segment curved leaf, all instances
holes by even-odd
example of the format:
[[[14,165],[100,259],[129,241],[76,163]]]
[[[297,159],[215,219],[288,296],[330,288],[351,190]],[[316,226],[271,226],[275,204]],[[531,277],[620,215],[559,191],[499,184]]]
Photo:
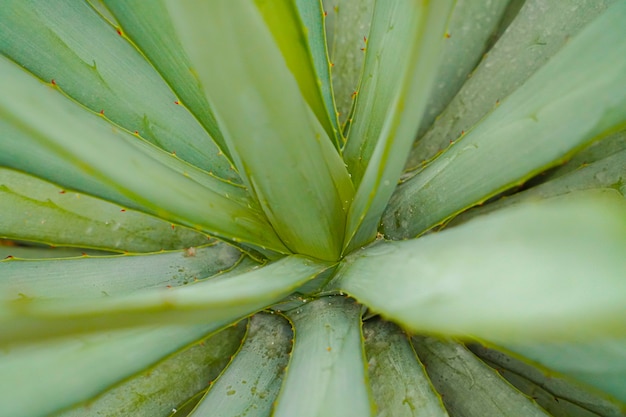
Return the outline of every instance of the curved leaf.
[[[416,137],[420,138],[455,95],[468,80],[468,76],[482,57],[488,42],[498,27],[502,17],[511,2],[510,0],[502,0],[494,2],[487,2],[467,0],[457,0],[447,28],[442,56],[436,72],[436,77]]]
[[[63,0],[53,3],[44,0],[22,1],[6,1],[0,11],[0,53],[10,58],[45,82],[52,83],[60,90],[95,112],[103,112],[108,119],[169,152],[175,152],[180,158],[220,177],[232,180],[238,179],[229,162],[221,153],[209,135],[187,110],[177,104],[180,100],[151,65],[126,39],[98,15],[85,1]]]
[[[348,135],[344,156],[357,191],[349,212],[344,243],[344,254],[374,240],[380,222],[380,218],[394,190],[415,135],[436,75],[435,71],[440,60],[445,30],[454,2],[450,0],[434,2],[418,2],[403,0],[376,2],[370,37],[370,44],[364,68],[364,74],[355,110],[353,124]],[[411,43],[406,45],[407,37]],[[406,53],[407,46],[410,53]]]
[[[500,351],[476,344],[471,344],[469,349],[492,367],[519,390],[532,397],[545,409],[556,417],[594,417],[598,416],[615,417],[623,416],[626,411],[626,407],[609,398],[607,394],[595,392],[582,384],[558,374],[553,370],[540,367],[521,356],[513,357]]]
[[[292,332],[290,324],[283,318],[277,315],[257,314],[251,318],[248,332],[244,343],[240,350],[218,380],[212,385],[207,393],[194,410],[189,416],[242,417],[269,416],[272,405],[280,388],[284,371],[289,361],[289,356],[292,346]]]
[[[218,274],[233,267],[243,257],[239,251],[222,243],[214,245],[184,250],[146,255],[126,255],[106,257],[42,260],[24,260],[13,258],[0,261],[0,299],[13,300],[24,298],[69,298],[74,297],[82,299],[95,297],[125,295],[145,288],[165,288],[181,286]]]
[[[425,337],[416,337],[412,343],[418,355],[424,364],[433,383],[442,396],[445,405],[451,415],[469,417],[499,416],[506,417],[533,417],[537,416],[546,417],[551,416],[533,401],[516,390],[494,371],[475,357],[463,346],[457,343]]]
[[[415,177],[398,187],[383,217],[383,230],[389,238],[398,239],[416,236],[464,210],[563,161],[570,154],[590,143],[595,138],[601,137],[620,129],[626,124],[626,43],[626,3],[618,2],[573,39],[519,89],[509,97],[487,117],[436,159]]]
[[[581,192],[558,198],[520,205],[479,217],[468,223],[414,240],[398,242],[382,242],[349,256],[340,264],[333,287],[345,291],[372,309],[412,330],[507,341],[530,340],[578,340],[593,336],[624,335],[626,283],[623,276],[626,266],[626,200],[617,192],[600,194]]]
[[[148,252],[204,245],[208,241],[205,235],[184,227],[172,227],[171,223],[80,193],[70,192],[52,184],[16,171],[0,168],[0,236],[9,239],[44,243],[52,245],[74,246],[84,248],[93,248],[116,251],[141,252]],[[81,255],[79,250],[75,256]]]
[[[611,395],[622,402],[622,413],[626,412],[626,340],[623,336],[618,338],[596,338],[574,343],[561,342],[555,341],[543,343],[524,343],[506,344],[498,343],[507,349],[546,367],[577,380]]]
[[[448,416],[440,397],[434,389],[406,334],[399,328],[391,323],[380,320],[371,320],[364,323],[363,330],[365,341],[365,349],[368,359],[368,367],[372,394],[376,404],[378,417],[413,417],[417,416],[444,417]]]
[[[162,324],[181,324],[232,321],[257,311],[282,299],[300,286],[326,269],[328,265],[314,262],[303,257],[294,255],[273,263],[265,267],[238,275],[203,281],[190,286],[140,291],[132,294],[95,298],[85,298],[25,299],[12,301],[0,300],[0,344],[14,343],[31,340],[38,340],[65,335],[143,325],[156,322]]]
[[[99,395],[95,398],[55,415],[55,417],[81,417],[109,415],[119,417],[137,417],[141,416],[160,417],[168,417],[174,408],[206,387],[207,382],[214,380],[229,361],[240,345],[244,336],[245,326],[239,324],[227,328],[174,354],[149,368],[145,369]]]
[[[368,33],[370,29],[375,0],[323,0],[329,57],[331,64],[332,83],[338,112],[337,116],[342,125],[349,124],[348,119],[354,104],[354,92],[357,91],[362,72]]]
[[[153,365],[162,358],[206,337],[228,323],[213,323],[209,325],[181,326],[156,326],[67,338],[41,343],[4,347],[0,351],[0,398],[3,408],[3,413],[17,417],[45,416],[82,401],[89,400],[115,384]]]
[[[30,173],[69,188],[80,191],[181,224],[233,240],[238,240],[274,249],[280,252],[287,252],[259,210],[242,188],[217,179],[125,131],[113,127],[101,117],[87,113],[82,108],[47,85],[41,83],[4,57],[0,57],[0,87],[4,93],[0,96],[0,133],[4,139],[0,143],[0,164]]]
[[[479,206],[465,212],[451,220],[445,227],[450,227],[464,222],[474,217],[486,214],[499,209],[529,201],[533,201],[560,196],[568,193],[585,190],[592,190],[598,194],[619,192],[626,197],[626,149],[608,157],[592,163],[579,166],[578,170],[574,170],[524,191],[500,199],[483,206]]]
[[[338,150],[344,144],[339,133],[337,118],[333,97],[323,24],[323,13],[321,1],[299,0],[255,0],[264,19],[282,53],[288,67],[298,83],[302,95]]]
[[[288,316],[294,323],[295,343],[285,379],[275,406],[273,417],[334,417],[354,415],[362,417],[371,416],[372,412],[365,371],[365,362],[362,341],[360,313],[361,309],[359,305],[343,297],[326,297],[311,302],[289,312]]]
[[[211,110],[205,98],[201,92],[201,86],[191,69],[191,65],[174,30],[169,15],[162,0],[140,1],[101,0],[106,4],[106,8],[115,16],[116,20],[112,24],[117,25],[122,37],[128,37],[146,58],[158,71],[172,89],[178,98],[178,103],[187,108],[202,125],[222,151],[228,156],[228,150]]]
[[[509,26],[501,29],[504,33],[467,80],[459,92],[437,119],[432,128],[415,145],[406,164],[407,168],[418,169],[439,152],[447,147],[475,125],[501,101],[520,87],[539,69],[564,47],[568,44],[571,38],[601,15],[614,0],[571,0],[567,2],[551,2],[547,3],[542,0],[525,0]],[[513,4],[514,11],[520,6]],[[474,5],[479,2],[468,2]],[[504,19],[512,19],[506,15]],[[456,60],[452,68],[456,68]]]
[[[256,5],[242,0],[224,2],[202,2],[190,0],[168,2],[175,26],[195,67],[236,164],[250,190],[257,198],[270,222],[284,243],[291,251],[327,260],[336,260],[341,250],[341,235],[336,232],[344,229],[345,212],[353,197],[352,184],[342,161],[302,95],[296,79],[289,69],[288,63]]]

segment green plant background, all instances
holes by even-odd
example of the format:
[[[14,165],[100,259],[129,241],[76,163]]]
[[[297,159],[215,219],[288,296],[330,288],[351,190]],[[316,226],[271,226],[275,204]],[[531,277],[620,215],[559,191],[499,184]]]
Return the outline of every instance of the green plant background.
[[[14,416],[500,416],[626,416],[626,20],[626,1],[460,0],[209,0],[5,0],[0,6],[0,294],[0,414]]]

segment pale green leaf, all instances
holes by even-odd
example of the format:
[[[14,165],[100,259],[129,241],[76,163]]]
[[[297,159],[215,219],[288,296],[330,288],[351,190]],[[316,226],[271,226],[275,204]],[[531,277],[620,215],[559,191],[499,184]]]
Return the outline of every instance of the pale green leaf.
[[[419,357],[424,364],[430,378],[442,397],[445,405],[452,416],[475,417],[495,416],[502,417],[532,417],[536,416],[549,417],[550,415],[533,401],[516,390],[492,369],[478,359],[462,345],[454,342],[438,340],[434,338],[424,337],[414,337],[413,345]]]
[[[344,143],[340,138],[336,113],[332,95],[332,90],[323,24],[323,11],[320,1],[302,0],[254,0],[281,51],[287,65],[297,82],[302,95],[338,150]]]
[[[104,257],[85,257],[70,259],[36,260],[23,260],[15,258],[0,260],[0,299],[11,300],[35,298],[39,299],[52,298],[87,298],[122,295],[148,288],[166,288],[186,285],[233,268],[242,257],[239,251],[222,243],[210,246],[146,255],[124,255]]]
[[[87,256],[106,256],[115,255],[115,252],[111,252],[87,249],[67,247],[51,247],[35,245],[36,246],[26,246],[21,243],[19,245],[12,241],[4,241],[0,240],[0,260],[7,258],[36,259],[65,258]],[[27,244],[33,245],[32,241]]]
[[[147,252],[203,245],[208,241],[207,236],[184,227],[173,227],[170,223],[84,194],[66,191],[59,187],[31,176],[11,170],[0,168],[0,236],[9,239],[44,243],[48,244],[133,252]],[[79,250],[74,256],[81,255]]]
[[[623,128],[626,121],[626,49],[626,2],[617,2],[573,39],[519,89],[505,100],[489,115],[412,179],[398,187],[383,218],[383,229],[386,235],[394,239],[414,237],[466,209],[561,162],[574,152],[597,138]]]
[[[115,384],[153,365],[163,358],[214,332],[229,323],[213,323],[209,325],[181,326],[156,326],[88,335],[26,345],[4,346],[0,351],[0,399],[3,414],[14,417],[27,417],[46,416],[82,401],[89,400]]]
[[[483,206],[479,206],[465,212],[451,220],[445,227],[450,227],[464,222],[474,217],[492,212],[496,210],[528,201],[535,201],[558,196],[573,192],[584,190],[593,190],[598,194],[619,192],[626,197],[626,148],[624,150],[601,160],[580,166],[578,170],[571,171],[561,176],[521,192],[500,199]]]
[[[579,192],[562,197],[520,205],[479,217],[470,222],[411,241],[381,242],[347,257],[340,265],[334,287],[345,291],[384,316],[412,330],[513,341],[547,339],[577,340],[595,335],[624,335],[626,282],[623,278],[626,270],[626,200],[618,193],[603,194]]]
[[[586,168],[586,166],[600,160],[607,159],[613,155],[626,150],[626,130],[623,130],[593,143],[588,147],[577,153],[565,164],[550,171],[541,174],[537,180],[543,183],[580,169]],[[626,169],[623,163],[616,162],[617,166],[622,166],[623,172],[626,173]]]
[[[328,265],[312,261],[300,256],[294,255],[253,271],[199,282],[193,285],[180,287],[146,290],[129,294],[96,298],[72,298],[0,300],[0,344],[13,343],[79,333],[144,325],[152,323],[173,324],[231,321],[250,314],[276,302],[288,295],[304,283],[326,269]]]
[[[554,371],[536,365],[527,359],[518,355],[517,358],[497,350],[473,343],[469,349],[496,370],[516,388],[535,399],[543,408],[547,410],[555,417],[594,417],[598,416],[615,417],[622,417],[626,411],[626,406],[608,398],[608,394],[597,392],[573,380],[558,374]]]
[[[172,89],[178,98],[178,102],[189,109],[207,131],[222,151],[228,154],[228,150],[207,102],[201,91],[201,85],[191,70],[191,65],[174,31],[166,8],[161,0],[141,1],[100,0],[107,5],[100,8],[114,14],[116,20],[112,22],[122,32],[122,36],[127,37],[137,46],[146,58],[158,71]]]
[[[370,401],[365,371],[365,361],[362,343],[361,322],[360,316],[361,306],[343,297],[325,297],[311,302],[289,312],[289,317],[294,323],[295,342],[290,363],[273,413],[274,417],[335,417],[355,416],[364,417],[373,415],[373,406]]]
[[[269,415],[273,403],[280,388],[284,371],[289,361],[289,356],[292,346],[292,331],[289,322],[279,315],[257,314],[251,318],[245,342],[229,366],[209,390],[190,416],[235,417],[264,417]]]
[[[375,237],[382,214],[394,190],[415,135],[436,75],[436,71],[443,48],[445,30],[454,2],[449,0],[428,3],[405,0],[376,2],[363,76],[355,110],[353,123],[348,136],[344,156],[357,191],[348,215],[344,248],[346,253],[371,241]]]
[[[439,152],[447,147],[475,125],[501,101],[523,85],[528,78],[545,64],[554,55],[567,44],[570,39],[601,14],[614,0],[575,0],[546,2],[542,0],[526,0],[512,22],[498,41],[468,78],[459,92],[437,119],[431,130],[417,142],[410,156],[406,166],[411,169],[419,168]],[[473,5],[487,3],[467,1]],[[456,60],[450,69],[457,68]]]
[[[48,85],[42,83],[5,58],[0,56],[0,88],[3,92],[0,99],[0,165],[4,165],[42,177],[68,188],[80,191],[178,223],[232,240],[239,240],[283,252],[287,252],[260,211],[254,204],[244,189],[213,177],[131,134],[113,126],[101,117],[89,113]]]
[[[626,338],[595,338],[575,343],[568,343],[555,341],[542,343],[527,343],[507,344],[503,347],[548,368],[568,376],[613,396],[622,402],[622,412],[626,414]]]
[[[325,23],[331,69],[333,87],[340,124],[349,124],[348,120],[354,103],[354,94],[357,90],[362,73],[368,34],[370,29],[375,0],[322,0],[323,5],[326,16]]]
[[[96,12],[103,18],[111,24],[117,27],[121,27],[119,23],[109,9],[107,5],[105,5],[104,0],[86,0],[87,3],[93,7]]]
[[[365,341],[365,350],[368,360],[368,371],[373,397],[377,406],[376,417],[414,417],[418,416],[441,417],[448,417],[440,397],[434,389],[406,334],[399,328],[391,323],[380,320],[371,320],[364,323],[363,330]]]
[[[430,127],[435,119],[444,109],[455,95],[468,80],[468,76],[482,57],[488,42],[498,27],[501,19],[511,0],[499,0],[491,2],[470,0],[457,0],[447,28],[446,40],[434,83],[417,134],[418,139]]]
[[[336,232],[344,229],[346,210],[352,199],[353,189],[344,164],[302,95],[296,79],[289,69],[288,64],[256,5],[243,0],[224,2],[202,2],[189,0],[168,2],[175,26],[194,65],[235,162],[246,184],[259,201],[267,217],[285,245],[294,252],[329,260],[337,259],[341,250],[341,235]]]
[[[82,404],[76,405],[65,411],[55,415],[55,417],[77,417],[104,416],[127,417],[168,417],[175,408],[206,387],[208,381],[213,381],[229,362],[241,343],[245,329],[244,324],[229,327],[214,335],[168,357],[155,365],[148,368]]]
[[[180,100],[140,52],[94,11],[86,2],[63,0],[52,3],[46,0],[20,1],[6,1],[0,9],[0,53],[8,57],[47,83],[54,83],[57,88],[96,113],[103,111],[107,119],[138,135],[169,152],[175,152],[180,158],[216,175],[231,180],[239,180],[228,160],[221,154],[211,138],[194,117],[183,107],[176,104]]]

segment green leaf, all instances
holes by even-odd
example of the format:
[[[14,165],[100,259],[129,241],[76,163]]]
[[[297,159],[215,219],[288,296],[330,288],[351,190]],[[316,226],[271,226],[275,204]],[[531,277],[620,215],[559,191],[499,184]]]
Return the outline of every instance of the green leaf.
[[[0,53],[8,57],[47,83],[54,83],[56,88],[97,113],[103,111],[107,119],[140,136],[168,152],[175,152],[180,158],[220,177],[237,181],[238,177],[205,130],[185,108],[176,104],[180,100],[140,52],[103,19],[85,2],[62,0],[53,4],[45,0],[23,1],[18,0],[5,3],[0,12]]]
[[[351,128],[347,140],[344,157],[358,192],[348,214],[344,254],[371,241],[375,237],[382,214],[393,192],[414,138],[432,86],[443,47],[445,28],[454,2],[450,0],[427,3],[398,0],[376,3],[363,76]]]
[[[502,198],[487,205],[476,207],[452,219],[445,227],[451,227],[469,220],[474,217],[492,212],[496,210],[525,202],[551,198],[583,190],[590,190],[598,195],[619,192],[622,196],[626,196],[626,149],[620,152],[598,161],[580,166],[578,170],[570,172],[524,191]]]
[[[498,27],[502,17],[511,1],[507,0],[492,2],[487,2],[467,0],[457,0],[447,28],[444,46],[436,77],[416,137],[420,138],[455,95],[468,80],[468,76],[482,57],[488,42]]]
[[[39,340],[50,337],[143,325],[151,323],[169,324],[232,321],[255,312],[284,298],[304,283],[326,269],[329,265],[311,261],[297,254],[273,263],[265,267],[238,275],[203,281],[189,286],[139,291],[135,293],[108,297],[38,299],[0,300],[0,344],[14,343],[22,341]]]
[[[485,362],[496,369],[500,375],[525,394],[533,398],[546,410],[556,417],[593,417],[597,416],[618,417],[623,416],[626,411],[626,407],[609,398],[607,394],[595,391],[569,378],[561,376],[553,370],[538,366],[522,356],[514,357],[497,350],[477,344],[471,344],[468,348]]]
[[[93,248],[116,251],[141,252],[148,252],[204,245],[208,241],[206,236],[184,227],[174,227],[168,222],[80,193],[68,192],[57,186],[22,173],[6,169],[0,168],[0,236],[9,239],[31,241],[54,245],[75,246],[83,248]],[[81,255],[79,250],[75,256]]]
[[[300,0],[255,0],[256,4],[282,53],[288,67],[298,83],[301,93],[337,149],[344,145],[339,133],[337,117],[332,92],[329,63],[327,56],[323,22],[323,12],[320,1]]]
[[[265,314],[257,314],[250,319],[250,325],[245,342],[242,347],[228,367],[212,386],[190,416],[241,417],[268,416],[281,385],[284,370],[289,361],[289,356],[292,346],[292,332],[290,324],[282,316]]]
[[[406,164],[407,168],[418,169],[439,152],[445,149],[475,125],[501,101],[523,85],[529,78],[563,48],[578,33],[588,24],[598,17],[614,0],[572,0],[565,2],[554,2],[546,3],[541,0],[526,0],[510,25],[505,24],[502,36],[468,78],[459,92],[439,116],[430,130],[416,143]],[[473,5],[486,2],[466,2]],[[451,68],[458,68],[456,60]],[[513,10],[520,7],[513,3]],[[553,84],[554,80],[550,80],[547,85]],[[496,7],[492,1],[491,7]],[[470,23],[464,20],[464,25]]]
[[[576,154],[565,164],[552,170],[542,174],[538,179],[542,184],[574,171],[583,169],[594,162],[610,158],[612,155],[626,151],[626,130],[623,130],[593,143],[589,147],[584,149]],[[626,168],[620,163],[616,161],[617,166],[622,166],[622,172],[626,172]]]
[[[122,295],[148,288],[165,288],[181,286],[215,275],[232,268],[243,257],[239,251],[222,243],[210,246],[148,255],[125,255],[106,257],[42,260],[21,260],[13,258],[0,261],[0,299],[11,300],[35,298],[39,299],[52,298],[87,298]]]
[[[322,0],[325,13],[325,27],[327,35],[328,52],[331,65],[332,83],[338,112],[337,116],[342,125],[349,124],[349,119],[354,103],[354,92],[357,91],[363,69],[363,65],[367,40],[373,14],[375,0]]]
[[[24,246],[21,244],[13,244],[14,240],[9,244],[0,240],[0,260],[7,258],[34,259],[65,258],[87,256],[107,256],[114,255],[117,253],[79,248],[64,247]],[[32,246],[32,241],[28,243]]]
[[[295,344],[284,382],[275,406],[274,417],[317,417],[372,416],[372,411],[365,371],[365,361],[362,343],[360,312],[361,306],[343,297],[327,297],[315,300],[289,312],[289,317],[294,323]]]
[[[382,242],[349,256],[340,264],[333,287],[345,291],[375,311],[411,330],[509,341],[547,339],[576,340],[596,335],[624,335],[624,301],[626,286],[623,274],[626,269],[626,200],[617,192],[599,195],[581,192],[558,198],[520,205],[479,217],[468,223],[414,240],[398,242]]]
[[[113,127],[101,117],[88,113],[52,88],[38,81],[6,58],[0,57],[0,89],[5,93],[0,96],[0,134],[4,138],[0,143],[0,165],[4,165],[42,177],[68,188],[83,192],[181,224],[232,240],[242,241],[282,252],[288,252],[273,232],[263,215],[243,188],[217,179],[125,131]]]
[[[383,229],[386,235],[394,239],[416,236],[471,206],[478,204],[550,167],[558,164],[594,139],[621,129],[626,123],[626,57],[626,2],[618,2],[573,39],[529,80],[482,121],[417,175],[396,189],[383,218]]]
[[[533,343],[497,344],[505,347],[509,351],[514,352],[547,368],[568,376],[611,395],[622,402],[622,412],[626,412],[626,340],[623,336],[619,338],[595,338],[573,343],[554,341],[542,343]]]
[[[112,23],[120,29],[123,37],[127,37],[140,51],[155,68],[172,89],[178,98],[179,103],[187,108],[206,130],[216,143],[221,151],[228,155],[228,150],[211,110],[205,98],[201,92],[201,85],[191,70],[191,65],[174,30],[169,16],[164,4],[161,0],[139,1],[102,0],[106,5],[107,10],[114,15],[116,20]]]
[[[246,184],[259,201],[268,219],[284,243],[291,251],[327,260],[336,260],[340,254],[342,236],[336,232],[345,228],[345,212],[352,199],[353,189],[344,164],[302,95],[296,79],[257,6],[243,0],[224,2],[202,2],[190,0],[168,2],[175,26],[194,65],[235,162]]]
[[[229,327],[214,335],[174,354],[160,362],[136,374],[87,402],[74,406],[54,417],[80,417],[105,415],[123,417],[148,416],[153,417],[168,417],[174,408],[206,387],[208,381],[213,381],[229,362],[241,343],[245,329],[244,324]]]
[[[525,396],[511,386],[492,369],[479,360],[463,346],[455,342],[438,340],[434,338],[424,337],[416,337],[413,341],[413,345],[418,355],[424,364],[433,383],[441,395],[445,405],[451,415],[469,417],[499,416],[506,417],[525,417],[540,416],[546,417],[550,415],[529,398]]]
[[[406,334],[399,328],[391,323],[380,320],[371,320],[364,323],[363,330],[365,341],[365,349],[368,359],[368,368],[373,398],[377,406],[377,416],[404,417],[424,416],[437,417],[447,417],[448,415],[439,396],[434,389]]]
[[[78,403],[92,398],[113,385],[153,365],[162,358],[206,337],[228,323],[213,323],[209,325],[181,326],[156,326],[119,331],[86,335],[33,344],[5,346],[0,351],[0,400],[5,414],[16,417],[30,417],[47,415]]]

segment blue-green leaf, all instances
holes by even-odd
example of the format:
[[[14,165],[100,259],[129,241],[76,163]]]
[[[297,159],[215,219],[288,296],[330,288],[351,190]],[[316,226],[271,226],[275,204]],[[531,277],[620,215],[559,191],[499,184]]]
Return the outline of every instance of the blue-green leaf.
[[[239,324],[229,327],[176,353],[122,381],[96,397],[75,405],[54,417],[62,417],[113,416],[120,417],[168,417],[174,409],[197,393],[205,389],[208,381],[213,381],[230,361],[232,356],[240,346],[245,333],[245,325]]]
[[[503,344],[506,349],[553,370],[577,380],[611,395],[622,402],[622,413],[626,413],[626,340],[623,336],[618,338],[594,338],[574,343],[560,342],[556,341],[540,343],[527,343]]]
[[[396,189],[383,218],[383,229],[386,235],[394,239],[414,237],[464,210],[565,160],[568,156],[595,139],[622,129],[626,123],[626,53],[626,1],[616,3],[574,38],[519,89],[507,98],[489,115],[417,175]]]
[[[368,370],[372,392],[377,408],[376,417],[412,417],[417,416],[444,417],[448,416],[440,397],[434,389],[406,334],[394,324],[380,320],[371,320],[364,323],[363,330],[365,341],[365,350],[368,360]]]
[[[421,168],[424,164],[467,132],[508,96],[523,85],[532,75],[544,65],[587,25],[601,15],[614,0],[571,0],[564,2],[556,1],[547,3],[542,0],[521,0],[521,7],[513,3],[513,12],[518,11],[514,16],[504,16],[510,25],[505,20],[499,40],[484,56],[483,60],[465,81],[462,88],[437,119],[430,130],[416,143],[407,163],[407,167],[413,170]],[[488,2],[478,2],[468,0],[464,3],[477,7]],[[454,60],[449,69],[456,69],[458,62]],[[490,7],[496,7],[492,1]]]
[[[73,246],[83,248],[95,248],[103,250],[138,252],[150,252],[194,246],[201,246],[208,242],[207,236],[184,227],[173,227],[172,223],[80,193],[70,192],[52,184],[16,171],[0,168],[0,236],[9,239],[44,243],[51,245]]]
[[[43,0],[21,1],[6,1],[0,10],[0,53],[8,57],[47,83],[54,83],[55,87],[96,113],[103,111],[107,119],[140,136],[168,152],[175,152],[180,158],[220,177],[236,181],[238,176],[212,139],[189,111],[180,105],[180,100],[155,69],[134,46],[96,13],[85,1],[61,0],[53,3]]]
[[[256,196],[265,214],[285,245],[292,251],[327,260],[337,260],[341,251],[341,232],[345,225],[345,214],[353,196],[353,188],[342,160],[302,94],[296,77],[289,68],[289,59],[284,56],[257,4],[242,0],[223,2],[188,1],[168,1],[175,26],[199,77],[237,167],[251,193]]]
[[[344,297],[326,297],[311,302],[289,312],[289,317],[294,323],[295,343],[291,360],[273,413],[273,417],[336,417],[355,416],[364,417],[373,415],[369,395],[365,371],[365,361],[362,343],[360,306]]]
[[[622,417],[626,411],[626,405],[620,404],[605,393],[591,388],[575,380],[571,377],[566,377],[552,369],[545,368],[520,355],[510,354],[478,344],[471,344],[469,349],[496,370],[515,387],[527,395],[532,397],[545,409],[556,417],[593,417],[598,416],[615,417]],[[606,377],[612,373],[606,369],[602,371],[602,376]],[[598,341],[591,342],[595,345]],[[583,360],[588,361],[588,357]]]
[[[477,417],[493,416],[504,417],[549,417],[548,413],[540,407],[531,399],[525,396],[510,385],[492,369],[483,363],[462,345],[451,341],[445,341],[427,337],[416,337],[413,341],[413,345],[426,370],[434,385],[442,396],[445,405],[452,416]]]
[[[257,314],[251,318],[245,342],[229,366],[212,386],[190,416],[235,417],[262,417],[269,416],[272,405],[280,388],[284,371],[289,361],[289,356],[292,346],[292,331],[289,322],[279,315]]]
[[[0,299],[16,300],[22,298],[62,298],[75,297],[80,299],[128,294],[141,289],[175,287],[193,283],[232,268],[243,257],[239,251],[222,243],[218,243],[211,246],[145,255],[124,255],[104,257],[84,257],[69,259],[35,260],[10,259],[0,260]]]
[[[72,337],[40,343],[5,346],[0,351],[0,401],[2,405],[2,412],[13,417],[47,416],[79,402],[89,400],[115,384],[153,365],[164,357],[208,336],[229,323],[213,323],[208,325],[164,326],[155,326]]]
[[[0,56],[0,88],[3,92],[0,98],[0,164],[38,176],[65,187],[97,196],[115,203],[232,240],[250,243],[283,252],[288,252],[275,234],[262,213],[243,188],[223,181],[200,170],[142,140],[129,132],[113,126],[103,118],[89,112],[51,87],[31,76],[16,64]]]
[[[375,237],[382,214],[394,190],[414,138],[432,86],[443,48],[445,28],[454,2],[450,0],[434,2],[417,2],[406,0],[376,2],[364,70],[352,123],[347,139],[344,156],[357,191],[349,212],[343,251],[347,253],[371,241]]]
[[[463,336],[475,336],[490,340],[516,341],[521,340],[579,340],[593,336],[624,335],[626,284],[626,200],[617,191],[609,193],[580,192],[557,198],[519,205],[476,218],[462,225],[409,241],[379,243],[346,257],[337,271],[334,287],[345,291],[375,311],[411,330]]]
[[[295,254],[261,268],[233,276],[223,276],[219,278],[198,282],[193,285],[180,287],[146,290],[124,295],[82,298],[74,297],[48,299],[28,298],[28,293],[19,300],[0,300],[0,345],[30,340],[39,340],[66,335],[158,323],[167,324],[231,322],[281,300],[300,286],[326,269],[328,265],[313,261]]]

